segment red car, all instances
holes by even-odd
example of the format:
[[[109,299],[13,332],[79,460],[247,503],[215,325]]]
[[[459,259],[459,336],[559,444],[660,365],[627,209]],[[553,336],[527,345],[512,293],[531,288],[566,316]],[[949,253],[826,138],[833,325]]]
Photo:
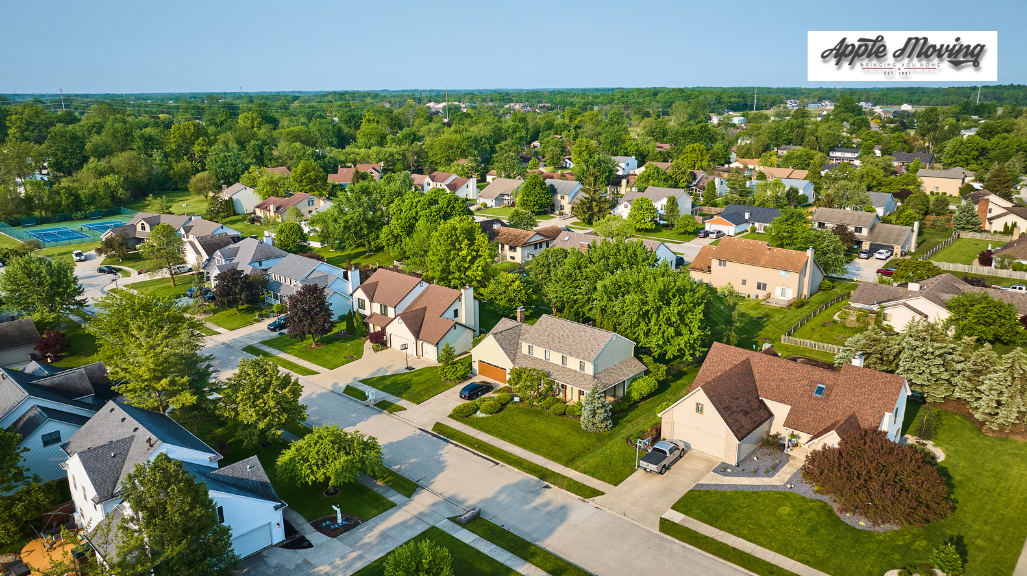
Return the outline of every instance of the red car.
[[[890,267],[886,268],[877,269],[876,273],[879,275],[887,276],[891,277],[896,269],[895,267]]]

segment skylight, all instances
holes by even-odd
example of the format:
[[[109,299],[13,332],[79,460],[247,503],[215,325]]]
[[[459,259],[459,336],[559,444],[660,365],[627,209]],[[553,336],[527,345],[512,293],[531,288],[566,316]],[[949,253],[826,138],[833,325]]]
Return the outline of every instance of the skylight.
[[[818,397],[822,397],[826,389],[826,386],[822,384],[818,385],[817,385],[814,392],[814,396]]]

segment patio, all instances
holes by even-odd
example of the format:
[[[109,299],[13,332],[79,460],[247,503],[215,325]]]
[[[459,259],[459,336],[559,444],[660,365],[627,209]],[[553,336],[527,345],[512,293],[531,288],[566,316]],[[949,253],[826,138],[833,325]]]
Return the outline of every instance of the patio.
[[[60,534],[53,537],[36,538],[29,542],[20,552],[21,560],[35,573],[48,574],[54,564],[61,565],[71,564],[77,568],[79,563],[74,559],[73,550],[83,544],[84,540],[77,534],[72,533],[68,540],[63,540]],[[72,571],[65,574],[79,574],[78,572]]]

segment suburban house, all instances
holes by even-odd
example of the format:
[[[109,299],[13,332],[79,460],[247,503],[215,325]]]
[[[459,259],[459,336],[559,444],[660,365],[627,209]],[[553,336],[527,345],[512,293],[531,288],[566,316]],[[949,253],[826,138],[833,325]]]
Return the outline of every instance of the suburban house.
[[[812,247],[805,251],[775,248],[763,241],[731,237],[724,237],[717,246],[703,246],[688,267],[693,278],[717,288],[729,284],[739,293],[759,299],[770,298],[788,301],[798,298],[807,298],[818,291],[825,274],[815,260]]]
[[[744,233],[754,226],[757,232],[762,233],[771,222],[780,215],[780,209],[730,204],[719,214],[704,222],[705,229],[712,232],[720,231],[732,236]]]
[[[424,192],[426,189],[425,183],[428,177],[428,176],[420,174],[411,174],[414,189]]]
[[[859,159],[860,149],[852,148],[843,148],[837,147],[835,148],[831,148],[828,153],[828,162],[831,164],[839,164],[845,162],[858,166],[860,163]],[[880,156],[880,147],[875,147],[876,156]]]
[[[211,235],[194,238],[184,243],[183,247],[184,251],[185,261],[190,265],[204,267],[216,251],[231,245],[241,239],[237,236],[226,234],[214,234]]]
[[[1013,232],[1013,240],[1007,243],[993,252],[993,256],[1012,255],[1016,261],[1023,263],[1027,263],[1027,235],[1021,235],[1018,230]]]
[[[968,180],[967,176],[969,173],[972,180],[972,174],[961,168],[957,167],[944,170],[921,169],[917,172],[917,176],[922,179],[922,184],[921,191],[928,192],[939,192],[954,196],[960,196],[959,190]]]
[[[286,177],[290,177],[291,173],[289,169],[283,165],[279,167],[270,167],[263,169],[269,173],[275,173]]]
[[[358,164],[354,167],[339,167],[337,173],[328,175],[328,182],[338,184],[347,187],[352,183],[355,171],[363,172],[371,175],[374,180],[381,180],[382,168],[380,163],[376,164]]]
[[[138,212],[125,226],[118,226],[109,229],[100,237],[104,239],[114,235],[123,234],[129,247],[132,248],[146,241],[154,227],[160,224],[169,224],[186,243],[198,237],[220,234],[226,234],[232,236],[242,236],[239,232],[222,224],[208,221],[198,216],[166,214],[156,214],[144,212]]]
[[[558,384],[557,395],[567,402],[572,403],[583,399],[595,383],[608,400],[612,401],[622,396],[633,381],[644,374],[645,367],[634,355],[634,342],[618,334],[546,314],[531,325],[504,317],[472,351],[472,368],[476,374],[506,384],[510,370],[517,368],[535,368],[543,370]]]
[[[772,180],[776,178],[786,179],[805,180],[808,174],[808,170],[802,170],[790,168],[760,167],[757,169],[764,174],[768,180]]]
[[[906,167],[913,163],[915,160],[919,159],[925,168],[930,168],[935,160],[935,154],[931,153],[915,152],[917,153],[894,152],[890,155],[894,158],[895,165]]]
[[[479,331],[479,303],[470,287],[459,290],[433,284],[416,277],[385,269],[378,269],[352,293],[354,309],[362,315],[371,332],[385,331],[387,345],[415,356],[437,360],[439,350],[449,343],[459,355],[470,350],[472,341]]]
[[[258,203],[254,208],[255,217],[261,219],[283,220],[285,215],[290,208],[295,207],[300,210],[304,218],[308,217],[324,204],[325,199],[306,193],[297,193],[287,198],[271,197]]]
[[[867,192],[869,197],[877,215],[882,218],[887,215],[893,212],[897,209],[897,204],[894,197],[891,193],[875,192]]]
[[[478,201],[492,208],[500,207],[511,203],[513,192],[525,182],[521,179],[499,178],[495,178],[478,194]]]
[[[811,201],[815,200],[816,197],[814,184],[809,180],[796,178],[782,178],[781,180],[786,188],[796,188],[800,194],[804,195]]]
[[[689,449],[710,454],[735,467],[758,446],[760,439],[769,433],[777,433],[786,438],[795,433],[799,443],[811,449],[838,445],[841,438],[860,429],[882,430],[895,443],[900,439],[909,387],[904,377],[863,368],[859,355],[852,363],[833,368],[804,364],[779,357],[771,348],[756,352],[714,342],[688,393],[661,413],[663,437],[685,440]]]
[[[571,250],[578,250],[586,253],[592,243],[604,241],[608,239],[588,233],[561,230],[561,233],[552,241],[551,246]],[[648,249],[654,252],[660,261],[666,263],[673,269],[677,269],[677,255],[665,243],[654,240],[631,238],[627,238],[626,241],[639,241]]]
[[[667,201],[671,197],[676,197],[678,204],[678,215],[688,217],[692,209],[692,199],[686,190],[680,189],[655,186],[648,186],[644,192],[631,191],[624,194],[613,209],[611,213],[627,218],[635,200],[645,197],[652,201],[657,211],[658,221],[665,222]]]
[[[0,429],[7,429],[20,435],[19,448],[28,448],[23,458],[30,474],[36,474],[45,481],[56,480],[66,476],[60,465],[66,459],[59,445],[73,436],[105,402],[117,396],[112,390],[112,383],[103,362],[65,369],[34,361],[20,370],[0,368]]]
[[[486,232],[490,241],[498,244],[499,262],[510,262],[527,263],[552,244],[557,237],[564,232],[562,228],[555,226],[544,227],[531,230],[523,230],[506,226],[500,226]]]
[[[185,470],[207,486],[210,497],[217,507],[219,519],[230,528],[235,554],[245,557],[284,540],[285,534],[282,509],[287,505],[277,495],[257,457],[253,456],[223,468],[217,467],[221,455],[165,415],[130,406],[115,400],[107,403],[60,447],[68,458],[61,466],[66,471],[76,512],[75,522],[88,531],[87,539],[101,560],[115,554],[115,527],[131,511],[121,495],[120,488],[126,477],[138,465],[151,460],[161,453],[181,462]]]
[[[445,189],[459,197],[471,200],[476,200],[478,196],[477,186],[477,182],[475,178],[462,178],[454,174],[436,171],[425,178],[423,185],[424,192],[428,192],[431,188],[441,188]]]
[[[256,205],[260,202],[260,198],[254,189],[240,183],[236,183],[231,186],[223,185],[219,197],[222,201],[231,202],[234,214],[239,215],[253,213]]]
[[[638,169],[637,159],[633,156],[613,156],[612,158],[615,164],[615,175],[622,176],[626,175]]]
[[[912,227],[881,223],[879,216],[876,212],[868,212],[820,207],[816,210],[811,219],[815,228],[820,229],[832,229],[839,224],[844,225],[853,232],[862,248],[875,252],[883,248],[891,249],[897,256],[916,250],[916,246],[919,222],[914,223]]]
[[[995,288],[987,288],[972,286],[951,274],[945,273],[927,279],[921,282],[894,286],[865,282],[861,282],[850,299],[850,305],[875,311],[882,310],[882,322],[899,331],[903,331],[910,321],[926,320],[931,322],[942,321],[950,316],[946,303],[949,299],[965,293],[985,293],[993,298],[1013,305],[1021,316],[1027,314],[1027,295]]]
[[[26,362],[34,352],[34,346],[41,336],[31,317],[23,319],[0,322],[0,366],[4,366]]]
[[[229,245],[214,252],[204,269],[213,286],[216,286],[216,279],[219,274],[230,269],[238,269],[247,275],[266,271],[290,254],[270,244],[253,238],[247,238],[235,244]]]
[[[551,178],[545,180],[553,195],[554,199],[554,211],[559,213],[570,214],[573,205],[580,199],[581,184],[575,181]]]
[[[987,232],[1010,233],[1014,228],[1018,228],[1022,231],[1027,231],[1027,209],[986,190],[982,189],[972,193],[964,197],[964,202],[971,202],[975,204],[981,222],[982,230]]]
[[[301,287],[313,284],[324,289],[334,318],[353,310],[351,294],[360,284],[360,274],[358,269],[345,270],[321,261],[293,254],[287,254],[271,266],[266,272],[267,282],[265,286],[265,301],[272,304],[283,303]]]
[[[737,158],[732,162],[728,166],[732,168],[745,168],[746,170],[753,171],[757,170],[759,167],[759,158],[753,159]]]

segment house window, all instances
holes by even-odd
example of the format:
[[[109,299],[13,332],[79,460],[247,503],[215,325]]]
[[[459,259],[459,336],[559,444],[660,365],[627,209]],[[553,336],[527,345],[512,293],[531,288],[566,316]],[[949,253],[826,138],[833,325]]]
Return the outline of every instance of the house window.
[[[718,266],[724,267],[727,263],[727,261],[722,259],[718,259]]]
[[[933,191],[937,192],[939,191],[939,187],[935,186],[934,188],[933,186]]]
[[[767,284],[763,282],[757,282],[757,290],[761,290],[766,291],[767,289]]]
[[[366,303],[364,299],[358,298],[358,307],[360,310],[364,310],[366,305]]]
[[[579,371],[585,372],[585,361],[579,361]]]
[[[702,415],[704,406],[702,403],[697,402],[696,405],[695,409],[696,413]]]
[[[778,272],[781,277],[788,278],[790,277],[790,271],[782,270]]]
[[[388,314],[388,306],[384,305],[385,304],[380,304],[379,306],[380,312],[381,314],[386,315]]]
[[[42,443],[43,447],[47,447],[60,442],[61,440],[60,430],[52,432],[42,435]]]
[[[544,353],[544,357],[547,361],[551,360],[551,354],[549,350],[545,350]]]
[[[742,279],[741,281],[741,285],[744,286],[747,284],[747,280],[746,279]]]
[[[218,506],[217,508],[217,512],[218,520],[219,524],[223,524],[225,522],[223,506]]]
[[[890,322],[892,319],[892,314],[890,313],[884,313],[883,316],[883,321],[888,322]]]
[[[568,359],[566,355],[561,355],[561,365],[563,366],[567,366],[568,364]]]
[[[857,234],[862,234],[863,232],[863,228],[861,227],[855,227],[854,229],[854,233]]]
[[[459,317],[459,309],[454,309],[453,312],[453,318],[455,319]]]
[[[822,384],[818,384],[820,385],[817,385],[814,392],[814,396],[819,397],[823,397],[824,393],[826,390],[826,386]]]
[[[310,198],[307,200],[308,206],[313,206],[314,204],[314,199]]]
[[[528,345],[528,354],[529,356],[533,356],[533,347],[532,345]]]

